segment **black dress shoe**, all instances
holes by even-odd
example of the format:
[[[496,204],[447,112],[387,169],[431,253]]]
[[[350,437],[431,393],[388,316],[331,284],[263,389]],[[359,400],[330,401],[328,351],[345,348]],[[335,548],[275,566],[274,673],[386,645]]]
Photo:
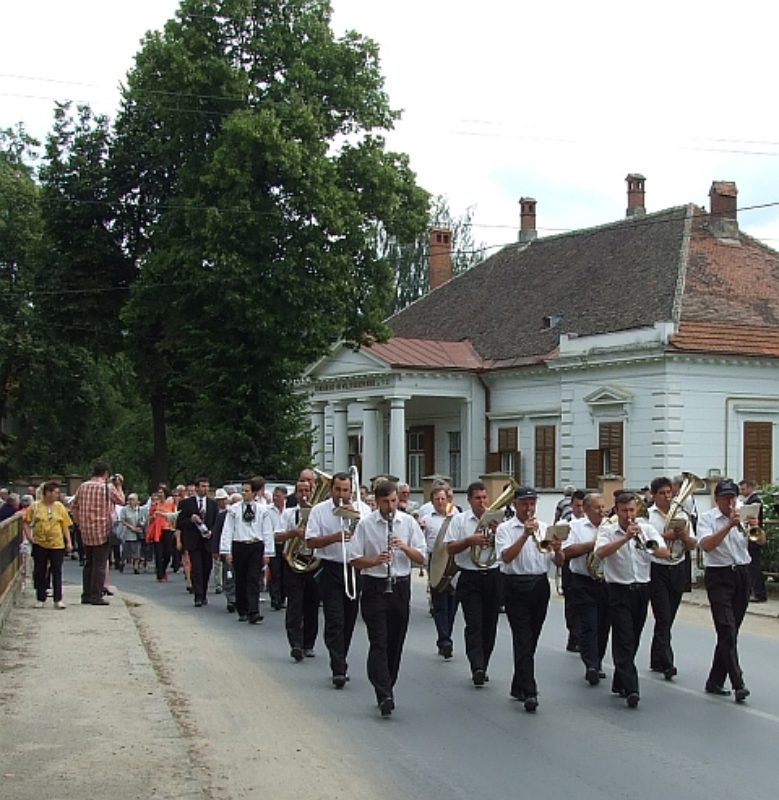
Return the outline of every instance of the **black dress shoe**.
[[[510,691],[510,695],[512,699],[522,702],[525,702],[526,697],[524,693],[520,691]]]
[[[390,716],[395,707],[394,700],[390,697],[386,697],[380,701],[379,706],[380,712],[382,717],[386,718]]]
[[[236,609],[234,604],[228,602],[227,607],[227,612],[230,613],[234,613]]]
[[[303,661],[304,656],[302,648],[297,647],[293,647],[290,652],[290,656],[297,662]]]
[[[735,702],[739,703],[743,703],[750,694],[750,691],[746,687],[742,687],[735,690]]]
[[[664,670],[664,677],[666,681],[669,681],[679,673],[676,667],[672,666]]]
[[[631,708],[635,708],[638,706],[640,699],[638,692],[631,692],[627,694],[626,700],[627,706]]]
[[[569,640],[566,646],[566,652],[579,653],[580,651],[580,645],[577,643]]]
[[[249,615],[248,620],[249,624],[253,625],[262,623],[264,618],[262,614],[257,613]]]
[[[195,600],[194,602],[194,606],[197,607],[201,607],[203,606],[203,602],[200,600]]]
[[[590,686],[597,686],[600,680],[600,676],[598,670],[594,668],[588,668],[586,671],[585,678]]]
[[[208,601],[207,597],[204,597],[202,600],[202,604],[203,606],[207,606],[208,605]]]
[[[103,588],[102,591],[102,595],[105,596],[114,596],[114,594],[111,590],[107,588]]]
[[[238,620],[240,622],[247,622],[249,618],[248,615],[247,615],[241,614],[243,615],[239,615]]]
[[[88,604],[98,606],[111,606],[108,600],[102,599],[96,599],[88,601]]]
[[[445,660],[451,659],[453,655],[453,645],[450,644],[439,647],[438,652]]]
[[[537,697],[533,696],[529,696],[524,701],[524,708],[526,712],[531,713],[535,713],[538,706],[538,702]]]
[[[486,675],[484,669],[475,669],[472,674],[472,680],[475,687],[481,687],[485,684],[486,680]]]
[[[347,679],[345,675],[334,675],[332,678],[332,682],[333,686],[337,689],[342,689],[346,685]]]
[[[731,692],[727,689],[722,686],[707,682],[705,688],[706,693],[712,694],[720,696],[729,696]]]

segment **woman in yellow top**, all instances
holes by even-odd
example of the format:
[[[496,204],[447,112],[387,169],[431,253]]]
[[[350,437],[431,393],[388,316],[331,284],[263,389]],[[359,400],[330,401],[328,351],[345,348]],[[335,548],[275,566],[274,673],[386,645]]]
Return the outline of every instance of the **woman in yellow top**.
[[[65,506],[59,501],[60,491],[58,481],[46,481],[42,487],[42,497],[30,505],[25,511],[23,518],[23,528],[25,537],[32,542],[34,565],[33,574],[37,600],[36,607],[44,607],[48,585],[47,572],[51,575],[54,605],[59,609],[64,609],[65,605],[62,598],[62,570],[65,553],[73,550],[70,535],[71,519]]]

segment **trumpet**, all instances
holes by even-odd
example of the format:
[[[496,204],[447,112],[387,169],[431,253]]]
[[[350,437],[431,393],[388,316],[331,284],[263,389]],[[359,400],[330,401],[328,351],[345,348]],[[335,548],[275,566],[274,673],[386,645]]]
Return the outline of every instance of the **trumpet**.
[[[556,525],[547,526],[545,534],[542,534],[540,528],[536,528],[533,537],[537,547],[540,553],[547,554],[554,550],[554,543],[557,541],[564,541],[567,537],[571,527],[566,523],[561,523]]]
[[[752,525],[748,520],[752,517],[758,516],[759,512],[754,513],[754,509],[749,506],[742,506],[739,510],[739,517],[737,525],[740,532],[751,542],[756,543],[762,541],[764,533],[760,525]]]
[[[639,523],[636,523],[636,520],[630,520],[629,525],[635,523],[639,525],[639,530],[634,535],[635,546],[637,550],[642,550],[651,554],[661,546],[657,541],[646,537]]]
[[[473,535],[486,535],[489,539],[487,545],[472,545],[470,549],[470,560],[478,570],[485,570],[491,568],[495,563],[497,556],[495,548],[495,532],[491,525],[496,519],[496,513],[503,509],[506,504],[510,502],[518,483],[511,477],[506,487],[500,495],[485,510],[481,517]]]

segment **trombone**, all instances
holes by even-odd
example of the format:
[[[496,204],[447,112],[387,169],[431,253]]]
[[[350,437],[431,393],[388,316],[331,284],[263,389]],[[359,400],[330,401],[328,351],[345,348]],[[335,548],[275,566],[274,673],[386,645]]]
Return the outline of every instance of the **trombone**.
[[[335,515],[341,519],[341,538],[343,565],[344,591],[348,599],[354,601],[357,597],[357,585],[353,569],[350,565],[346,533],[353,534],[359,521],[362,517],[362,512],[360,508],[360,487],[359,472],[356,466],[352,465],[349,471],[351,483],[351,492],[350,503],[351,507],[340,506],[334,511]]]

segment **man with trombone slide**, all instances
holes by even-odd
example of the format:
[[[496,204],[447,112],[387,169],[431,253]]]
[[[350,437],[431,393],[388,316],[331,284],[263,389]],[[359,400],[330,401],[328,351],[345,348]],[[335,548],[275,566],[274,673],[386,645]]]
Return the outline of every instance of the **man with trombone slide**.
[[[347,657],[358,612],[358,585],[353,571],[348,564],[347,546],[359,516],[370,514],[370,509],[359,500],[359,484],[346,471],[333,474],[329,499],[317,504],[310,511],[305,534],[306,543],[320,560],[319,586],[324,615],[324,640],[329,652],[333,686],[337,689],[343,689],[348,679]]]
[[[408,626],[410,601],[410,577],[412,564],[424,565],[426,548],[424,535],[413,517],[399,510],[397,485],[387,480],[380,480],[373,486],[377,509],[359,522],[349,545],[350,565],[361,572],[361,591],[360,604],[370,643],[367,661],[367,674],[376,694],[377,701],[382,717],[388,717],[394,709],[394,688],[399,672],[402,650]]]
[[[712,664],[705,686],[705,691],[711,694],[726,696],[731,692],[724,687],[725,679],[729,678],[737,703],[743,703],[750,693],[745,684],[738,656],[737,643],[738,633],[748,605],[751,587],[748,546],[751,537],[758,543],[765,543],[765,532],[760,530],[757,516],[743,522],[736,506],[739,489],[733,479],[720,479],[715,488],[715,507],[702,514],[698,522],[698,538],[705,570],[705,585],[717,638]]]
[[[652,554],[651,560],[650,601],[655,622],[650,651],[650,670],[662,673],[666,680],[671,680],[677,673],[671,641],[671,629],[687,583],[687,572],[684,555],[697,546],[689,515],[684,509],[684,503],[701,482],[689,472],[675,497],[672,482],[668,477],[655,477],[650,486],[654,502],[649,511],[649,522],[664,539],[671,554],[671,559],[662,559]]]
[[[560,540],[554,537],[547,539],[547,526],[535,518],[537,494],[534,488],[520,485],[514,492],[515,516],[499,525],[496,534],[496,552],[503,577],[503,595],[505,608],[512,634],[514,669],[510,692],[512,697],[523,702],[526,712],[535,712],[538,705],[538,693],[534,670],[534,656],[547,611],[550,595],[548,573],[550,562],[561,567],[564,561]]]
[[[616,496],[617,522],[601,525],[596,542],[595,555],[603,561],[603,569],[608,591],[614,668],[612,691],[625,699],[629,708],[636,708],[640,700],[638,678],[635,659],[648,609],[651,556],[668,558],[669,552],[660,534],[646,522],[638,521],[636,497],[632,493],[622,492]]]
[[[448,554],[453,557],[458,568],[456,598],[462,608],[465,621],[465,647],[474,686],[482,687],[488,679],[487,671],[497,634],[498,616],[501,603],[501,576],[495,550],[495,531],[499,519],[503,518],[503,509],[516,487],[515,483],[488,507],[488,493],[484,482],[476,481],[470,484],[466,491],[469,509],[455,516],[449,525],[444,538]]]

